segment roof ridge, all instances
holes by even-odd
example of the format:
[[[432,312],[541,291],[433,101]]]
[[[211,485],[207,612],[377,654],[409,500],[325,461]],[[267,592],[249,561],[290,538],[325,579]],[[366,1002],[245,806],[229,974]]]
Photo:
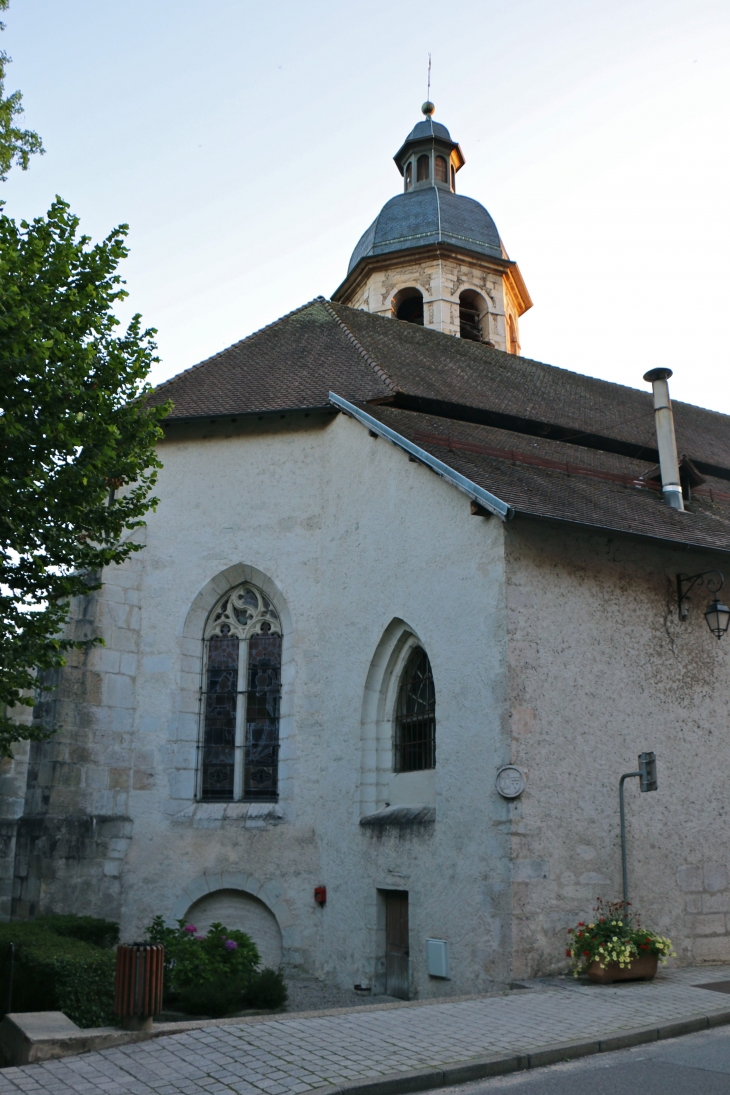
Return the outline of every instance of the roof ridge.
[[[342,330],[348,339],[360,354],[376,373],[381,380],[395,393],[400,390],[387,374],[368,353],[338,314],[330,302],[324,298],[315,298],[322,303],[328,312]]]
[[[225,354],[235,347],[251,339],[276,326],[283,321],[302,312],[316,303],[321,303],[325,298],[318,296],[278,318],[270,323],[254,331],[207,358],[180,371],[154,387],[153,392],[158,391],[185,375],[199,369]]]

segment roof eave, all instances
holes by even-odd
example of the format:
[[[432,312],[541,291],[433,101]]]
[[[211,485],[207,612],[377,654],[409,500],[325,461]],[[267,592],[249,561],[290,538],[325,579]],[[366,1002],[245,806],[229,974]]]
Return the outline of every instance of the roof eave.
[[[518,312],[520,317],[534,305],[530,295],[521,272],[517,263],[509,259],[509,267],[506,273],[506,278],[509,283],[513,294],[518,304]]]
[[[440,253],[460,254],[467,253],[471,261],[477,261],[501,273],[506,273],[509,277],[509,272],[516,269],[519,281],[515,280],[513,291],[518,300],[526,301],[523,312],[532,306],[532,302],[516,263],[512,260],[490,255],[445,242],[435,242],[386,252],[378,255],[367,255],[360,259],[356,265],[330,297],[333,302],[338,303],[355,292],[373,269],[404,264],[402,259],[417,255],[421,258],[428,256],[429,251],[433,251],[435,258]]]
[[[557,526],[611,534],[653,543],[664,547],[686,552],[693,551],[725,555],[730,555],[730,545],[726,548],[689,541],[684,541],[665,536],[625,528],[619,525],[583,522],[550,514],[542,514],[515,506],[513,510],[515,517],[532,520]]]

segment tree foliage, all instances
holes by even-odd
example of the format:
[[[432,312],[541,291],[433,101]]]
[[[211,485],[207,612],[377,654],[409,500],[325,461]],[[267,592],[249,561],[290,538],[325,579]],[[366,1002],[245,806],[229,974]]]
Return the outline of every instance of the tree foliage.
[[[32,707],[35,672],[64,665],[64,651],[84,643],[61,637],[71,598],[99,587],[102,568],[120,563],[141,546],[128,535],[143,523],[143,514],[157,502],[151,495],[159,462],[154,451],[165,409],[145,405],[146,377],[155,358],[154,330],[143,330],[137,315],[123,333],[113,309],[127,295],[117,268],[127,253],[125,224],[115,229],[98,245],[78,233],[78,220],[58,197],[47,214],[27,224],[0,214],[0,755],[9,756],[12,742],[42,733],[12,721],[12,709],[21,703]]]
[[[12,60],[5,51],[0,51],[0,180],[5,181],[13,163],[19,165],[23,170],[27,170],[31,154],[44,152],[41,140],[37,133],[19,128],[15,121],[24,111],[21,92],[16,91],[6,97],[4,88],[6,67]],[[0,11],[6,11],[9,5],[9,0],[0,0]],[[0,30],[5,29],[5,25],[0,22]]]

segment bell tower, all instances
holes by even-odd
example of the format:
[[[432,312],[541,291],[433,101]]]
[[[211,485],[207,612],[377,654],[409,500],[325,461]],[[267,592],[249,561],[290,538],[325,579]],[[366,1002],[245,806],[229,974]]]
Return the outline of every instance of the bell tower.
[[[459,144],[453,141],[447,128],[433,120],[435,106],[430,101],[423,104],[424,119],[415,126],[393,158],[403,180],[403,192],[388,201],[354,249],[346,278],[331,297],[334,301],[520,354],[519,319],[533,304],[516,263],[509,258],[491,216],[479,202],[456,193],[456,177],[466,161]]]

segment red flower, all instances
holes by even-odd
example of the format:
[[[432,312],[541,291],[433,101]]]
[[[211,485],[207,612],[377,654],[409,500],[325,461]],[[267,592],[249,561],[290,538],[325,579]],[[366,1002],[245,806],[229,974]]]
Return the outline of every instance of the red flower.
[[[585,922],[578,922],[578,926],[582,927],[585,926]]]
[[[589,957],[590,955],[590,951],[587,950],[583,952],[584,956]]]
[[[570,949],[566,949],[566,957],[572,957],[572,952]]]

